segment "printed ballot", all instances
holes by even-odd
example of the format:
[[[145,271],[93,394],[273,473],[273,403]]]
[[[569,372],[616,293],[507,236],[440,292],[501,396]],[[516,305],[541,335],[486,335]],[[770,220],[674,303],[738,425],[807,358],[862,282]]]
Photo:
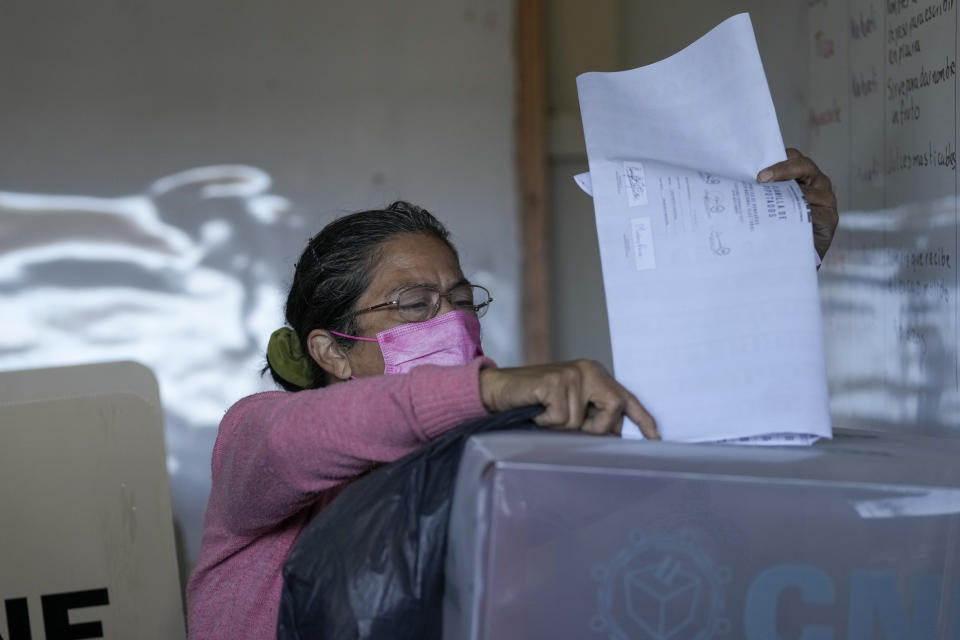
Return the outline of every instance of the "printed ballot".
[[[758,184],[755,176],[763,168],[787,158],[748,14],[731,17],[681,52],[655,64],[623,72],[582,74],[577,80],[590,172],[575,179],[594,199],[616,377],[639,398],[656,419],[664,439],[689,442],[728,441],[775,444],[806,444],[831,434],[815,253],[808,210],[796,182]],[[624,437],[642,437],[634,424],[624,425]]]

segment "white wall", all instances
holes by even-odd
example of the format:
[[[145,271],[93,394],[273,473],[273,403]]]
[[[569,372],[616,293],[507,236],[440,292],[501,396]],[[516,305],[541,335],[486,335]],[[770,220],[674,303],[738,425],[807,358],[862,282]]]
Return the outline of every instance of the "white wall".
[[[518,363],[522,349],[517,309],[518,263],[513,135],[513,12],[511,0],[370,0],[346,3],[303,0],[282,3],[242,1],[119,3],[98,0],[76,3],[39,1],[0,4],[0,323],[0,370],[113,359],[138,359],[158,372],[167,418],[167,442],[175,511],[187,559],[195,558],[209,482],[209,457],[218,420],[233,400],[269,385],[258,377],[268,334],[281,323],[281,306],[296,258],[309,236],[340,213],[406,199],[427,207],[451,227],[468,275],[489,286],[496,300],[484,321],[486,351],[504,364]]]

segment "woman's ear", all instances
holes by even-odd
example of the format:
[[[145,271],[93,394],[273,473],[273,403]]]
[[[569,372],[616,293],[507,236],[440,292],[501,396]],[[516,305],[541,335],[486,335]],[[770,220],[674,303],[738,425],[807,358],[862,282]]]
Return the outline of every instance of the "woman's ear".
[[[309,355],[326,373],[335,378],[342,381],[349,379],[352,374],[352,368],[346,354],[333,335],[324,330],[314,329],[308,334],[307,341]]]

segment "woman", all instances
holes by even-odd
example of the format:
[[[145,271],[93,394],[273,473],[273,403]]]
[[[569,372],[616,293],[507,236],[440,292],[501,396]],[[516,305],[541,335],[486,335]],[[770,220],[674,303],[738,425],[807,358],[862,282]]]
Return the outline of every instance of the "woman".
[[[192,638],[274,638],[282,583],[281,567],[303,527],[351,480],[379,464],[395,460],[465,420],[485,414],[538,403],[546,408],[535,420],[542,426],[600,434],[619,433],[624,414],[634,421],[648,438],[658,438],[655,422],[641,404],[597,363],[582,361],[499,370],[480,350],[478,320],[490,302],[489,293],[464,279],[456,252],[443,225],[423,209],[398,201],[384,210],[359,212],[334,221],[311,240],[298,263],[285,311],[288,327],[273,333],[267,350],[271,376],[286,390],[262,393],[239,400],[224,416],[213,452],[211,493],[207,510],[200,559],[188,583],[189,631]],[[788,160],[761,172],[760,181],[798,179],[813,208],[818,251],[824,253],[836,226],[835,200],[829,182],[810,160],[792,151]]]

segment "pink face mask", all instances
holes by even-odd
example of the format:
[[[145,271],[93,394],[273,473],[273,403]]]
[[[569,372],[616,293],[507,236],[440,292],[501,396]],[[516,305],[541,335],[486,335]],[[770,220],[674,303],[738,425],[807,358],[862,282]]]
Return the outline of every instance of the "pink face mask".
[[[335,335],[352,339],[379,343],[385,364],[384,374],[405,373],[418,366],[427,364],[449,366],[466,364],[482,355],[480,324],[476,315],[462,311],[450,311],[427,321],[403,324],[376,334],[376,339],[353,336],[331,331]]]

